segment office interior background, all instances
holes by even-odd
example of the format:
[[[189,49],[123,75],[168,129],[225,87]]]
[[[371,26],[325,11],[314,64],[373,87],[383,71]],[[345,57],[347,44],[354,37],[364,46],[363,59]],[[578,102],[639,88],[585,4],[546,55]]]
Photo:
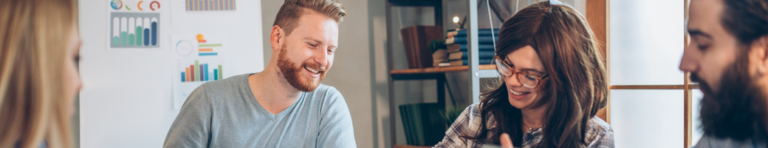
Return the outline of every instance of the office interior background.
[[[113,0],[79,1],[79,27],[83,42],[80,70],[84,85],[78,98],[75,119],[77,146],[86,148],[109,147],[160,147],[178,111],[178,95],[185,91],[178,91],[178,66],[183,68],[191,63],[175,56],[183,50],[186,39],[199,48],[211,44],[212,51],[194,50],[201,56],[206,52],[216,52],[220,58],[209,61],[211,68],[223,71],[222,77],[262,71],[273,52],[269,40],[269,33],[282,0],[205,0],[201,1],[231,2],[233,7],[218,6],[207,8],[193,0],[122,0],[120,8],[115,10]],[[484,86],[499,78],[491,66],[476,63],[463,66],[416,68],[409,66],[408,55],[401,30],[413,26],[440,26],[443,34],[459,28],[470,29],[500,28],[502,22],[500,16],[511,17],[516,11],[540,0],[340,0],[347,13],[339,27],[339,44],[333,67],[322,82],[335,87],[343,94],[352,116],[357,147],[366,148],[419,147],[409,142],[410,133],[404,124],[400,105],[438,103],[444,108],[461,108],[479,101],[479,92],[484,92]],[[686,39],[684,25],[688,0],[561,0],[586,17],[602,45],[603,55],[608,65],[610,80],[610,102],[598,115],[610,123],[614,130],[616,147],[629,148],[642,148],[689,147],[702,136],[697,121],[698,101],[702,96],[696,85],[688,81],[688,75],[678,69]],[[120,33],[112,16],[123,14],[131,15],[138,11],[145,11],[158,17],[158,43],[155,48],[141,49],[115,46],[113,37]],[[205,42],[200,42],[199,34],[204,34]],[[138,26],[128,25],[129,31]],[[206,11],[213,8],[222,11]]]

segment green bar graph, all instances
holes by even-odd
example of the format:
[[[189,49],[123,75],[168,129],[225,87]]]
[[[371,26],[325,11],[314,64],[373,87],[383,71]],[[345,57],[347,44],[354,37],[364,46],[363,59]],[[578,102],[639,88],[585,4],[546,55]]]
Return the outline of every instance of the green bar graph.
[[[195,60],[194,65],[195,68],[198,68],[199,66],[199,61],[197,60]],[[195,76],[195,81],[200,81],[200,76],[201,75],[197,74]]]
[[[137,26],[136,29],[136,45],[142,45],[143,36],[142,34],[143,30],[142,26]]]
[[[133,46],[135,42],[135,35],[133,34],[128,34],[128,44],[129,46]]]
[[[127,45],[127,32],[120,32],[120,45]]]
[[[222,70],[223,72],[222,67],[222,65],[218,65],[218,76],[219,78],[217,79],[221,80],[223,77]]]
[[[198,47],[220,47],[223,45],[220,43],[212,43],[208,44],[199,44]]]

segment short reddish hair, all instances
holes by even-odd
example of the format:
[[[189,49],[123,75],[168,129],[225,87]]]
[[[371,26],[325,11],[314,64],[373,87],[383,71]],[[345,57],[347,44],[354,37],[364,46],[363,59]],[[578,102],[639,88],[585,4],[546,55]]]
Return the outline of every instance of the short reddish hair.
[[[300,17],[305,9],[313,10],[335,20],[337,23],[341,22],[346,13],[341,3],[336,0],[286,0],[279,10],[273,25],[277,25],[286,31],[286,35],[289,35],[293,30],[297,26],[299,17]]]

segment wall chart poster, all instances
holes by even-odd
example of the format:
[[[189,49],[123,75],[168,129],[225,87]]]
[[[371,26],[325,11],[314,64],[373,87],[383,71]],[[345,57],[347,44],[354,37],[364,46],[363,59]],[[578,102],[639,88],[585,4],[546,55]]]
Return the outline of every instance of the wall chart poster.
[[[180,109],[183,104],[192,92],[198,87],[204,83],[223,79],[232,74],[230,68],[225,64],[222,56],[225,51],[224,39],[220,37],[200,34],[194,35],[176,35],[172,36],[171,42],[174,55],[174,69],[172,70],[174,79],[173,82],[173,99],[174,109]]]
[[[161,34],[163,19],[161,19],[161,14],[163,11],[163,6],[161,2],[156,0],[110,0],[108,10],[109,15],[108,30],[109,49],[122,49],[150,48],[159,49],[163,38]]]

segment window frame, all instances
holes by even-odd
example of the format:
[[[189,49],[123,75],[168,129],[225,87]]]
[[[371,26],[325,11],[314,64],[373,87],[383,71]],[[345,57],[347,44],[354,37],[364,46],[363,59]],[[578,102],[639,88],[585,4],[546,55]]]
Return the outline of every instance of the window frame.
[[[586,0],[586,18],[595,34],[596,39],[601,43],[600,47],[606,68],[609,88],[606,107],[600,110],[597,115],[610,124],[610,117],[611,101],[610,94],[611,90],[625,90],[629,89],[640,90],[683,90],[684,92],[684,142],[684,147],[687,148],[692,146],[692,133],[693,129],[692,110],[692,93],[693,89],[699,89],[698,85],[691,82],[689,72],[684,72],[684,80],[682,85],[610,85],[610,42],[609,38],[610,34],[610,0]],[[682,0],[684,3],[684,17],[686,21],[688,17],[688,10],[689,0]],[[683,47],[687,46],[689,40],[688,36],[684,32],[683,37],[684,38]]]

